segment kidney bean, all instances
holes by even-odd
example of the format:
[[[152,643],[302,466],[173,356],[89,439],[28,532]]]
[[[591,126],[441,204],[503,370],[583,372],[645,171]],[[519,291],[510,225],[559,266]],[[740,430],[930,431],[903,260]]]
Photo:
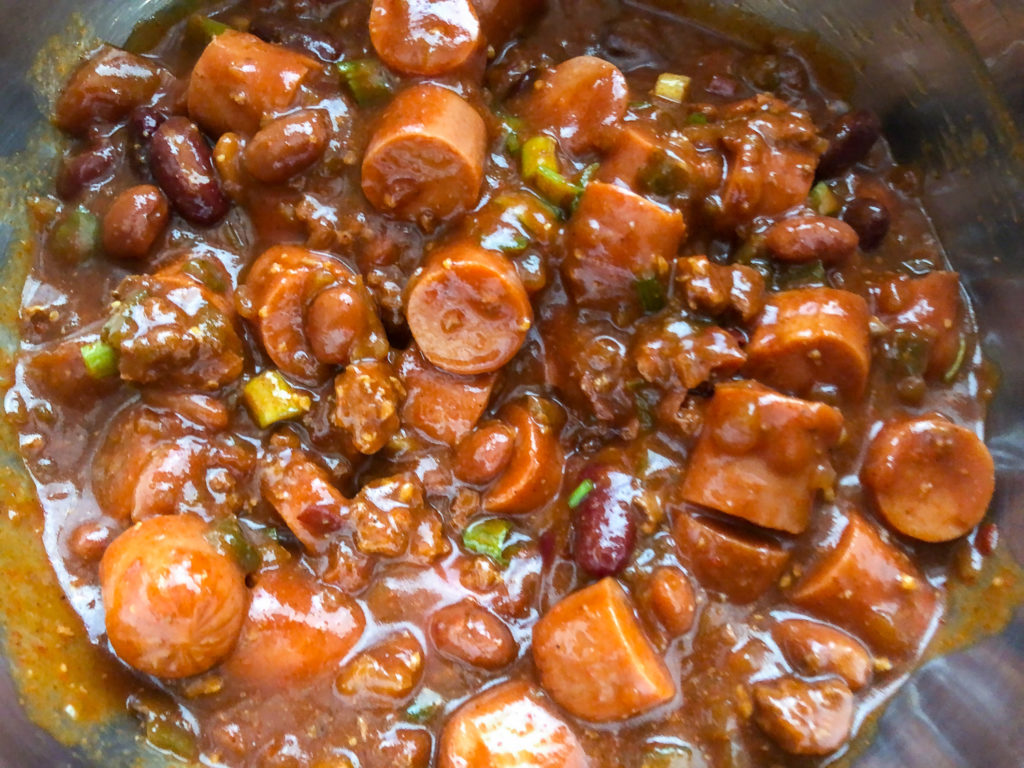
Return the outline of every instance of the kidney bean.
[[[84,189],[105,180],[110,177],[117,159],[117,151],[111,143],[104,141],[96,143],[79,153],[65,158],[62,162],[56,178],[56,190],[60,199],[69,200],[75,197]]]
[[[881,123],[874,113],[864,110],[857,110],[842,116],[826,130],[825,135],[829,142],[829,147],[820,159],[816,174],[819,179],[831,178],[841,174],[864,159],[881,135]]]
[[[601,577],[617,574],[625,567],[632,555],[636,540],[636,525],[632,505],[637,492],[635,481],[631,476],[603,467],[587,467],[580,477],[581,481],[589,480],[595,485],[576,508],[573,555],[577,564],[593,576]]]
[[[103,219],[103,247],[109,255],[119,258],[138,259],[145,257],[165,226],[168,218],[168,204],[160,190],[151,185],[139,185],[125,190],[116,197]]]
[[[852,256],[858,245],[858,234],[850,225],[833,217],[814,215],[804,215],[781,220],[772,225],[765,234],[765,245],[774,257],[783,261],[800,263],[817,260],[830,264],[841,262]]]
[[[513,451],[515,435],[512,429],[502,422],[494,421],[481,425],[462,440],[456,448],[454,456],[454,471],[457,477],[469,483],[484,484],[497,477],[509,462]]]
[[[152,139],[150,163],[153,175],[177,211],[190,222],[201,225],[211,225],[227,213],[229,203],[222,190],[220,182],[213,165],[210,149],[195,123],[184,117],[171,117],[158,128]]]
[[[150,160],[150,143],[157,130],[167,119],[167,115],[150,107],[138,107],[130,114],[128,122],[128,155],[134,170],[141,175],[148,175]]]
[[[329,136],[329,120],[326,112],[317,109],[300,111],[274,120],[256,133],[245,149],[244,156],[245,167],[251,176],[266,183],[280,183],[313,165],[324,154]]]
[[[259,16],[250,21],[249,32],[267,42],[278,44],[313,56],[325,62],[337,61],[341,55],[341,51],[336,41],[325,33],[284,22],[272,16]]]
[[[859,197],[850,202],[842,214],[842,218],[858,235],[860,247],[867,252],[878,247],[884,239],[889,230],[891,222],[891,215],[887,205],[875,199]]]
[[[440,653],[477,667],[492,670],[506,666],[514,660],[518,653],[518,646],[509,628],[494,614],[468,599],[459,603],[447,606],[436,612],[431,625],[431,638]]]

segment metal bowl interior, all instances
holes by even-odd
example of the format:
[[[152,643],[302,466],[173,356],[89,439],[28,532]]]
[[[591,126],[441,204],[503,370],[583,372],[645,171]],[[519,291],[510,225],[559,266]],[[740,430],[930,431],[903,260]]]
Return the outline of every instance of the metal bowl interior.
[[[997,463],[998,485],[993,514],[1017,561],[1024,562],[1024,408],[1024,279],[1024,261],[1017,252],[1024,214],[1024,165],[1012,118],[999,98],[982,61],[943,0],[849,0],[827,3],[816,0],[720,0],[719,4],[764,17],[784,28],[812,33],[849,59],[855,84],[854,102],[874,109],[882,116],[887,136],[899,161],[913,163],[926,172],[925,203],[953,264],[961,272],[976,309],[987,354],[1000,369],[1001,385],[990,411],[987,437]],[[856,768],[1020,768],[1024,756],[1024,708],[1024,611],[1019,610],[1004,631],[960,652],[930,661],[911,678],[882,715],[872,742],[853,760]],[[47,0],[35,3],[0,0],[0,102],[5,126],[0,135],[0,159],[22,151],[34,129],[43,121],[45,107],[26,75],[47,39],[67,29],[72,13],[78,13],[99,38],[123,42],[136,22],[153,14],[165,0]],[[85,762],[25,718],[4,663],[0,665],[0,768],[84,766]],[[21,209],[8,183],[8,205],[0,208],[0,254],[7,254]],[[704,4],[704,0],[662,0],[661,7],[689,9]],[[16,328],[2,328],[0,342],[9,352],[16,344]],[[1024,38],[1023,19],[1011,38]],[[111,755],[106,766],[122,764]]]

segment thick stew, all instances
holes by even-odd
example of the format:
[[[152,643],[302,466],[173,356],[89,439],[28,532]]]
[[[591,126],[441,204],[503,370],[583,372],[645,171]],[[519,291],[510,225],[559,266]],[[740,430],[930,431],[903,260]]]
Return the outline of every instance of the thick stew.
[[[46,514],[45,543],[60,581],[91,637],[137,675],[139,689],[127,701],[151,746],[185,760],[223,766],[653,768],[814,765],[834,758],[919,660],[942,618],[956,541],[968,536],[982,555],[996,536],[985,516],[994,486],[993,460],[979,437],[988,387],[970,308],[917,200],[915,174],[891,163],[877,118],[831,93],[791,39],[764,31],[745,43],[661,11],[612,0],[247,0],[139,31],[125,48],[101,46],[70,76],[52,118],[67,138],[51,196],[32,200],[37,258],[24,292],[22,354],[7,405]]]

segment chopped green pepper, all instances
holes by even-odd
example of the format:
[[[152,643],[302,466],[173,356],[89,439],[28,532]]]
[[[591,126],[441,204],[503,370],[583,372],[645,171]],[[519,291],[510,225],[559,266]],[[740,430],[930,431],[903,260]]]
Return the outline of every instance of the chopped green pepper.
[[[487,556],[500,565],[504,566],[508,564],[508,560],[504,555],[504,550],[512,526],[509,521],[499,518],[491,518],[472,523],[463,533],[463,544],[466,549],[474,553]]]
[[[223,293],[227,288],[223,276],[209,260],[201,258],[195,258],[187,260],[182,267],[182,271],[187,274],[196,279],[206,287],[217,293]]]
[[[310,410],[312,402],[309,396],[293,388],[277,370],[265,372],[247,382],[243,390],[243,397],[253,416],[261,428],[265,428],[277,422],[304,414]]]
[[[429,721],[440,711],[444,704],[444,696],[429,688],[423,688],[406,710],[407,717],[410,721],[418,723],[425,723]]]
[[[88,374],[95,379],[103,379],[118,374],[118,354],[116,349],[103,341],[97,341],[81,347],[80,352]]]
[[[688,115],[687,122],[692,125],[706,125],[709,121],[706,115],[699,112],[695,112]]]
[[[520,233],[507,229],[500,229],[481,238],[481,246],[486,249],[500,251],[506,253],[516,253],[521,252],[529,247],[530,243],[529,239]]]
[[[788,264],[778,270],[773,281],[774,290],[786,290],[799,287],[824,287],[828,285],[828,276],[822,260],[815,260],[798,264]]]
[[[197,742],[196,737],[178,707],[164,695],[150,692],[139,692],[131,696],[127,702],[130,711],[142,721],[146,740],[155,748],[186,761],[192,761],[197,755]]]
[[[645,313],[650,314],[656,313],[665,307],[666,301],[664,289],[660,281],[655,277],[648,277],[650,278],[639,279],[634,282],[634,287],[643,309]]]
[[[663,99],[676,103],[681,103],[686,99],[691,82],[691,78],[684,75],[669,73],[663,73],[658,76],[654,89],[654,95]]]
[[[815,184],[810,193],[810,204],[819,214],[827,216],[833,216],[839,212],[841,208],[841,203],[827,183],[822,181]]]
[[[188,41],[203,45],[207,44],[216,37],[232,29],[229,25],[200,14],[196,13],[190,16],[188,20],[185,33]]]
[[[98,218],[84,206],[79,206],[66,214],[53,230],[49,242],[50,251],[65,262],[72,264],[78,264],[97,253],[100,241],[100,223]]]
[[[589,479],[585,479],[576,487],[570,495],[567,504],[570,509],[574,509],[578,507],[595,488],[593,481]]]
[[[525,180],[532,182],[537,176],[542,167],[557,172],[558,164],[556,153],[557,144],[554,138],[542,135],[532,137],[523,144],[521,158],[522,174]]]
[[[572,182],[559,172],[542,165],[538,170],[534,179],[537,189],[549,200],[564,209],[572,209],[584,188]]]
[[[523,143],[521,137],[521,133],[523,129],[523,120],[517,117],[505,115],[501,119],[502,126],[505,136],[504,144],[507,151],[514,156],[518,156],[522,149]]]
[[[392,93],[392,84],[385,68],[380,62],[374,59],[355,59],[347,61],[339,62],[336,66],[339,73],[344,79],[356,102],[363,107],[387,98]]]
[[[686,747],[673,745],[658,745],[645,751],[641,768],[689,768],[693,763],[692,751]]]
[[[687,186],[690,176],[690,171],[681,161],[670,156],[662,150],[654,152],[640,170],[638,176],[638,180],[644,191],[657,195],[666,196],[679,192]]]
[[[261,557],[259,552],[250,542],[246,536],[237,518],[231,514],[216,521],[211,527],[207,535],[207,540],[220,552],[233,558],[245,574],[252,573],[261,565]]]
[[[898,328],[893,330],[886,345],[886,357],[889,369],[894,375],[902,377],[921,377],[926,370],[931,351],[931,341],[919,332],[911,329]]]

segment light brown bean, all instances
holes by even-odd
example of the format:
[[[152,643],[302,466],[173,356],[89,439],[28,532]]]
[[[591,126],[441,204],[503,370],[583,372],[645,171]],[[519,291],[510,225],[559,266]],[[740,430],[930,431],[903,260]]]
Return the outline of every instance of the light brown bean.
[[[257,132],[247,146],[244,153],[244,163],[246,171],[257,180],[271,184],[280,183],[314,165],[324,154],[330,134],[330,125],[327,113],[319,108],[296,112],[274,120]]]
[[[114,199],[103,220],[103,242],[106,253],[117,258],[140,259],[145,257],[155,241],[165,228],[169,211],[167,201],[159,189],[151,185],[138,185],[125,190]]]

